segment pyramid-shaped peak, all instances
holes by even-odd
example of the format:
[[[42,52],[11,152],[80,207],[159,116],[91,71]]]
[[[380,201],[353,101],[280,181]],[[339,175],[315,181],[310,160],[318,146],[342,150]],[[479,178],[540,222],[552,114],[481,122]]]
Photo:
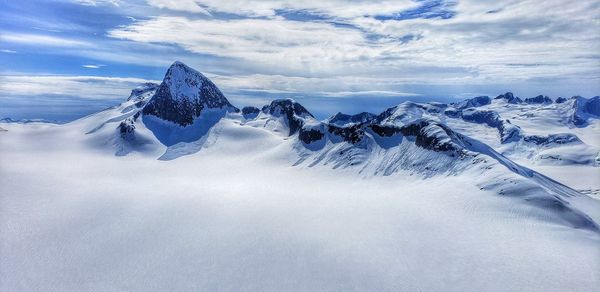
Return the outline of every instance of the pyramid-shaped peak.
[[[169,67],[167,71],[168,72],[172,70],[180,70],[191,71],[197,73],[201,73],[191,67],[180,61],[174,61]]]
[[[198,117],[206,109],[222,109],[228,111],[237,111],[239,110],[230,104],[223,94],[214,83],[198,71],[190,67],[179,61],[175,61],[168,69],[162,82],[158,88],[155,94],[144,109],[143,113],[147,115],[153,115],[165,120],[174,122],[182,126],[186,126],[192,124],[194,119]]]

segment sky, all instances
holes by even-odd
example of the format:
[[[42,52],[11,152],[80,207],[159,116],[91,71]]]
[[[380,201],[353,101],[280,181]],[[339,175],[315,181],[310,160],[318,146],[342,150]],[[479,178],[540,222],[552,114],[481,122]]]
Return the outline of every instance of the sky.
[[[354,113],[365,111],[378,112],[406,100],[450,102],[479,95],[495,96],[510,90],[522,98],[543,94],[551,97],[580,95],[590,97],[600,94],[600,1],[439,0],[318,0],[132,0],[38,0],[18,1],[0,0],[0,118],[28,119],[37,118],[66,122],[122,102],[140,82],[161,82],[167,67],[177,59],[203,73],[213,81],[233,104],[239,107],[247,105],[261,106],[276,98],[291,97],[300,102],[320,119],[339,112]]]

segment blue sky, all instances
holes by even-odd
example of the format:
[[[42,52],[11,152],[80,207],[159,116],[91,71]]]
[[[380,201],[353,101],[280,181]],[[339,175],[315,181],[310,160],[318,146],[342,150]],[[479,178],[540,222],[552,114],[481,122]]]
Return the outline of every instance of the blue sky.
[[[97,0],[0,1],[0,117],[39,118],[68,121],[121,102],[139,82],[161,80],[167,67],[175,60],[183,61],[211,78],[235,105],[264,105],[274,98],[293,97],[322,119],[338,111],[353,113],[367,110],[377,112],[405,100],[424,101],[450,101],[478,95],[495,95],[510,90],[523,97],[545,94],[552,97],[577,95],[592,96],[600,93],[600,1],[562,1],[410,0],[332,1],[248,0],[143,0],[137,1]]]

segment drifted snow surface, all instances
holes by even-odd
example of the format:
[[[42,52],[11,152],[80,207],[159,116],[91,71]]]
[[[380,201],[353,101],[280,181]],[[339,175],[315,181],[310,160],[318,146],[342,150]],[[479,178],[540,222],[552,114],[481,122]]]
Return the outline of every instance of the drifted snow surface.
[[[514,198],[497,195],[496,189],[483,187],[500,174],[498,166],[487,171],[472,167],[453,174],[432,176],[427,179],[401,169],[388,176],[359,174],[352,168],[333,168],[328,165],[308,166],[289,154],[298,147],[297,140],[256,125],[244,125],[240,120],[225,118],[217,122],[199,145],[180,144],[177,149],[194,148],[191,154],[168,161],[156,159],[169,152],[140,121],[136,123],[135,135],[143,146],[125,156],[115,156],[115,148],[122,150],[129,147],[119,140],[115,122],[99,128],[94,116],[66,125],[9,123],[1,126],[7,130],[0,133],[0,277],[0,291],[190,291],[587,291],[593,291],[600,286],[600,234],[592,230],[575,228],[549,218],[547,211]],[[599,202],[583,196],[574,204],[598,222]],[[408,141],[400,141],[400,147],[409,147]]]

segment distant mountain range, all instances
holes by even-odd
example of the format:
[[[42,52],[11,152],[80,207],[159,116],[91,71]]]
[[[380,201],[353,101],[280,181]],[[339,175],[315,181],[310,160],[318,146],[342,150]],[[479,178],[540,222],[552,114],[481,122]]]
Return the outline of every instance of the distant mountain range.
[[[157,159],[164,160],[182,159],[207,147],[219,147],[218,137],[228,131],[230,136],[242,138],[256,135],[254,129],[260,129],[292,143],[289,155],[293,165],[312,167],[319,166],[352,170],[365,175],[392,175],[400,170],[426,178],[441,175],[461,175],[467,173],[488,173],[483,180],[476,177],[471,178],[479,186],[502,195],[521,198],[525,202],[550,211],[557,220],[576,227],[598,230],[598,224],[577,207],[571,198],[581,196],[579,192],[529,168],[538,165],[554,165],[599,167],[600,159],[596,130],[598,125],[600,97],[587,99],[582,97],[560,98],[554,101],[545,96],[522,99],[509,92],[493,98],[481,96],[450,104],[405,102],[377,114],[365,112],[353,115],[340,113],[320,122],[302,105],[291,99],[277,99],[261,108],[249,107],[238,108],[230,103],[217,86],[202,74],[180,62],[176,62],[168,69],[162,84],[145,83],[134,89],[125,102],[120,105],[61,126],[86,134],[94,144],[99,144],[120,156],[136,153],[162,153]],[[513,159],[525,164],[530,167],[515,163]]]
[[[301,286],[299,290],[319,290],[322,283],[335,282],[330,290],[387,290],[379,282],[395,283],[392,290],[432,290],[421,284],[434,281],[439,289],[469,290],[472,278],[479,281],[474,290],[494,290],[509,283],[508,289],[556,288],[546,280],[557,275],[560,290],[592,291],[597,285],[597,248],[600,237],[600,140],[599,97],[549,98],[543,95],[523,99],[509,92],[494,97],[480,96],[454,103],[404,102],[379,113],[337,114],[319,121],[303,105],[291,99],[276,99],[261,107],[236,107],[205,75],[177,61],[167,71],[162,84],[142,83],[121,104],[65,124],[3,119],[0,123],[0,196],[3,205],[5,258],[1,263],[23,273],[4,273],[3,281],[9,290],[53,284],[60,291],[86,283],[105,291],[110,285],[97,279],[111,279],[117,289],[129,289],[133,279],[153,289],[169,290],[173,284],[181,289],[234,290],[258,279],[270,283],[253,290],[294,290],[305,278],[318,279],[316,286]],[[42,274],[40,282],[25,283],[19,275]],[[448,281],[458,281],[468,286],[448,286]],[[405,280],[419,283],[404,288]],[[464,275],[453,280],[457,270]]]

